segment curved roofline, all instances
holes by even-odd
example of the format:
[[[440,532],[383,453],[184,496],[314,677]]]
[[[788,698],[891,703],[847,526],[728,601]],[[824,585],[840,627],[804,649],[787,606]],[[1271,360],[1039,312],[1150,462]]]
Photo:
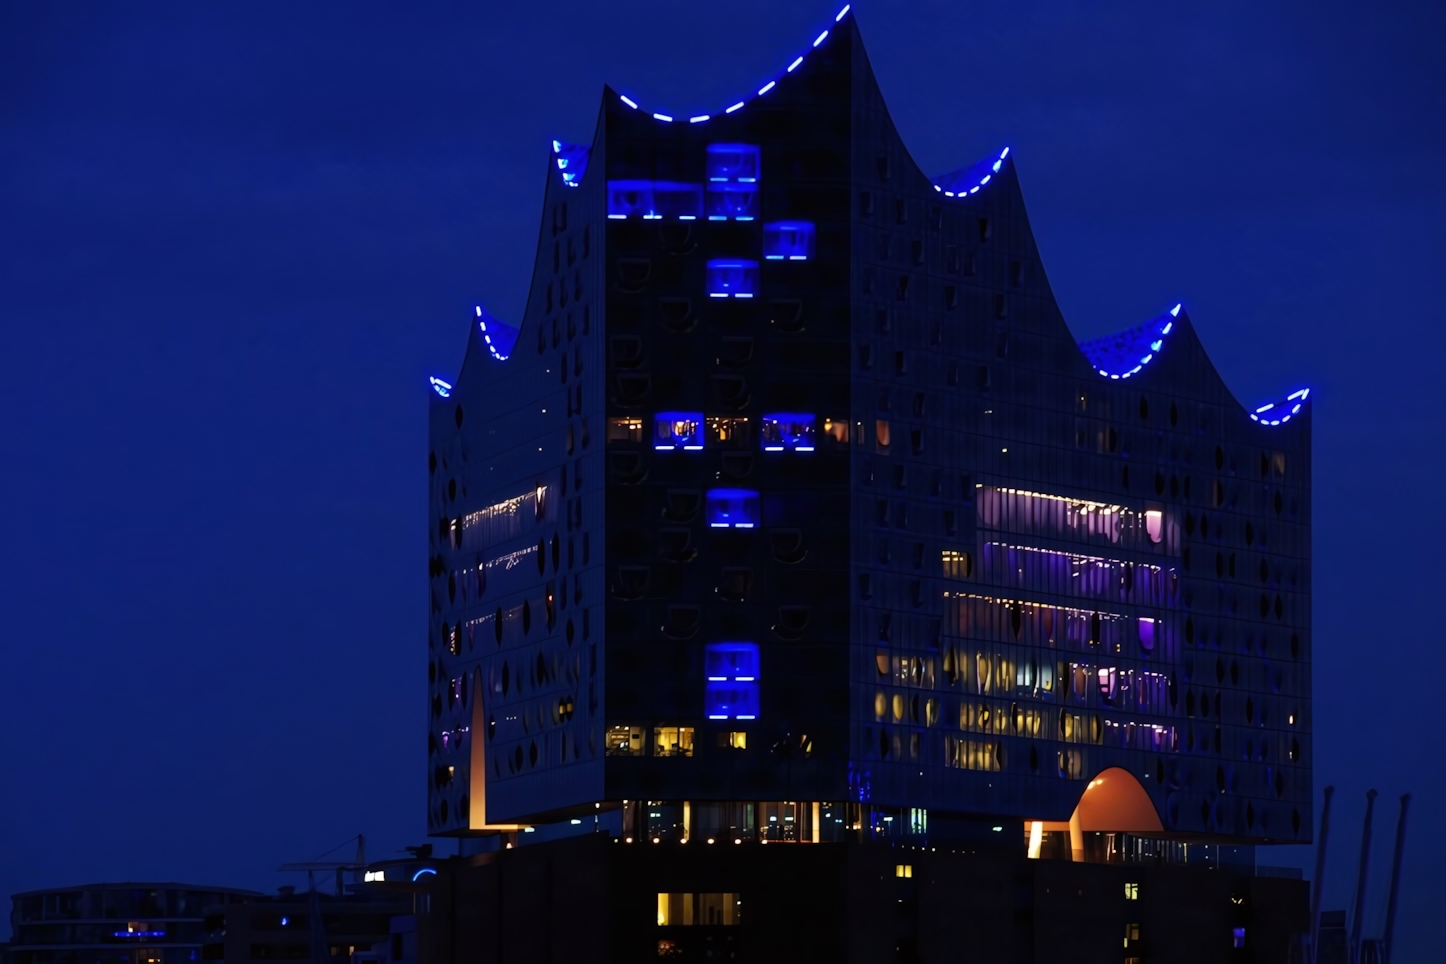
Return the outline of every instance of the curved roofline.
[[[1290,421],[1292,417],[1300,413],[1310,394],[1310,388],[1301,388],[1287,396],[1284,401],[1267,403],[1251,412],[1249,418],[1263,425],[1278,426]]]
[[[1166,313],[1145,324],[1106,336],[1076,343],[1092,368],[1101,376],[1114,380],[1127,379],[1140,372],[1163,351],[1165,337],[1171,333],[1182,308],[1182,303],[1178,303]]]
[[[705,123],[714,118],[733,114],[747,106],[748,102],[765,95],[776,87],[778,81],[797,70],[803,63],[809,51],[820,46],[829,36],[834,28],[830,26],[825,28],[812,42],[809,48],[794,58],[782,72],[773,76],[759,88],[756,94],[739,100],[717,113],[701,114],[686,117],[645,109],[634,99],[621,92],[617,94],[620,101],[630,109],[642,111],[662,123],[685,122],[691,124]],[[846,3],[833,18],[833,24],[841,24],[851,11],[851,3]]]
[[[1099,376],[1113,380],[1124,380],[1140,373],[1162,353],[1182,311],[1182,304],[1178,304],[1168,312],[1142,325],[1101,337],[1077,342],[1077,346],[1091,367]],[[1235,399],[1251,420],[1265,426],[1279,426],[1288,422],[1303,410],[1311,391],[1308,387],[1298,389],[1279,401],[1270,402],[1251,410]],[[1189,320],[1187,312],[1182,320]]]
[[[1075,342],[1083,357],[1097,375],[1117,382],[1139,374],[1164,351],[1165,341],[1181,318],[1182,304],[1176,304],[1170,311],[1139,326],[1099,338]],[[994,181],[1002,179],[1006,165],[1013,171],[1010,146],[970,165],[936,177],[926,175],[895,128],[894,134],[913,168],[938,194],[957,200],[971,198]],[[648,110],[626,94],[605,85],[605,94],[612,93],[626,108],[650,115],[657,123],[702,123],[743,110],[750,102],[769,93],[784,79],[803,65],[809,52],[823,44],[836,30],[831,24],[815,37],[809,48],[790,61],[783,71],[770,78],[751,96],[737,101],[719,113],[694,115],[684,118],[660,111]],[[590,145],[584,146],[553,139],[549,161],[549,189],[554,169],[562,187],[581,188],[603,124],[600,116]],[[493,360],[507,361],[519,336],[521,324],[514,326],[490,314],[479,305],[475,307],[478,324],[477,334]],[[1299,414],[1309,396],[1309,389],[1303,387],[1277,402],[1268,403],[1252,411],[1242,404],[1241,409],[1260,425],[1280,426]],[[453,385],[434,376],[429,380],[432,389],[442,400],[450,397]],[[853,8],[846,3],[833,18],[833,25],[843,24]],[[871,80],[877,90],[877,81],[870,72]]]

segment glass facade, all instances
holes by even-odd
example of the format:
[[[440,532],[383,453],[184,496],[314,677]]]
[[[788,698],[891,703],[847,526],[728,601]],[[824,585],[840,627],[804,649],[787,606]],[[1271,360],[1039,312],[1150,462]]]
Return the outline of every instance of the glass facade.
[[[1107,339],[1078,343],[1052,297],[1008,149],[937,180],[918,172],[893,128],[851,20],[749,102],[691,124],[670,123],[610,93],[581,180],[550,182],[527,312],[506,362],[474,344],[447,397],[431,393],[430,830],[462,835],[572,807],[606,809],[631,838],[746,840],[1011,840],[1037,854],[1096,854],[1093,833],[1259,843],[1310,839],[1310,409],[1303,389],[1270,406],[1241,406],[1219,378],[1181,305]],[[1106,773],[1137,788],[1141,807],[1089,802]]]

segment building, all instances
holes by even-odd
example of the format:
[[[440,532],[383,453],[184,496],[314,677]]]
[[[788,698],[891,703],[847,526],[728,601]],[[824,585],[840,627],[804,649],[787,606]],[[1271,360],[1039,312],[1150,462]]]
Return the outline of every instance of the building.
[[[8,948],[8,964],[175,964],[202,960],[206,917],[261,895],[253,891],[172,883],[105,883],[24,892],[12,896],[11,926],[12,938]]]
[[[607,89],[590,145],[554,144],[527,310],[514,324],[478,308],[459,375],[433,379],[430,424],[429,832],[459,838],[478,866],[540,858],[481,853],[511,846],[597,832],[631,845],[725,849],[769,843],[845,844],[837,854],[770,858],[847,867],[905,864],[887,853],[911,847],[976,860],[1166,864],[1253,867],[1256,845],[1310,842],[1310,410],[1306,388],[1243,407],[1218,377],[1182,304],[1108,338],[1077,343],[1052,297],[1008,147],[938,178],[920,172],[894,128],[847,7],[790,64],[735,103],[692,117]],[[1223,952],[1250,952],[1245,928],[1222,930]],[[1014,879],[1093,871],[1021,866]],[[1271,882],[1303,898],[1300,882]]]
[[[392,938],[393,918],[415,915],[413,895],[391,893],[364,885],[341,895],[318,892],[297,893],[293,887],[283,887],[276,896],[261,896],[228,906],[207,920],[207,939],[201,959],[234,962],[288,960],[315,960],[319,956],[336,961],[381,960]]]

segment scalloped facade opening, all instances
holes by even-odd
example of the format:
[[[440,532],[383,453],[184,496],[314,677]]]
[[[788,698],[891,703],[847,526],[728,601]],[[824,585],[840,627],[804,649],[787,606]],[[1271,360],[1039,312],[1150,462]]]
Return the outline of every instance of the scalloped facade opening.
[[[431,399],[428,826],[431,834],[469,836],[527,824],[557,835],[606,828],[623,840],[920,844],[1002,840],[1070,858],[1105,859],[1127,840],[1052,842],[1099,774],[1116,767],[1136,779],[1163,829],[1127,839],[1132,851],[1168,859],[1193,847],[1309,841],[1311,833],[1310,410],[1300,392],[1253,420],[1216,374],[1188,315],[1177,307],[1135,330],[1078,345],[1055,302],[1030,227],[1011,151],[935,179],[918,170],[892,123],[850,16],[738,107],[690,117],[606,90],[592,144],[554,147],[527,309],[514,328],[478,310],[462,371]]]

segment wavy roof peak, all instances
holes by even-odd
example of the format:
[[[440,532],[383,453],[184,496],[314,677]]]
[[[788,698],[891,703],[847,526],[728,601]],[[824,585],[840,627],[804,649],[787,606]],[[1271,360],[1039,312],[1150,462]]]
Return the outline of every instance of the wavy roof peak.
[[[1165,339],[1173,330],[1182,306],[1178,304],[1167,312],[1142,325],[1100,338],[1082,342],[1078,345],[1095,371],[1102,376],[1113,380],[1126,379],[1138,373],[1162,351]]]

